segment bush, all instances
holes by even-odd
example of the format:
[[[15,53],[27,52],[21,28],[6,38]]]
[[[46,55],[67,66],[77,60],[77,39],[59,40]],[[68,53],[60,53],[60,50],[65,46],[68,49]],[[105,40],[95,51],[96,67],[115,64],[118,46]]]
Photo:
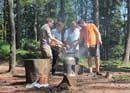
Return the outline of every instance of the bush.
[[[21,40],[22,48],[25,50],[29,50],[34,51],[39,49],[40,47],[40,42],[34,40],[30,40],[26,38],[24,38]]]
[[[9,57],[10,51],[10,47],[9,43],[1,41],[0,42],[0,58],[3,59],[7,59]]]
[[[41,58],[41,55],[39,49],[38,51],[40,44],[40,43],[36,41],[32,40],[34,41],[30,41],[26,39],[25,39],[21,42],[24,42],[22,44],[23,48],[21,49],[17,49],[16,51],[17,59],[32,58]],[[0,59],[8,59],[10,54],[10,44],[6,42],[2,41],[0,41]]]
[[[115,68],[116,68],[122,65],[124,63],[122,61],[118,60],[110,60],[108,61],[102,61],[101,64],[103,67],[107,69],[108,67],[108,69]]]
[[[18,49],[17,52],[17,59],[29,59],[33,58],[33,59],[37,58],[41,58],[41,54],[40,51],[29,51],[21,49]]]
[[[40,47],[40,42],[34,40],[30,40],[26,38],[24,38],[21,40],[22,48],[22,49],[17,50],[17,57],[20,58],[24,59],[37,58],[41,58]]]
[[[118,59],[118,60],[122,59],[122,56],[124,52],[124,50],[123,46],[119,45],[117,45],[115,46],[110,49],[110,54],[109,52],[110,58],[114,59]]]

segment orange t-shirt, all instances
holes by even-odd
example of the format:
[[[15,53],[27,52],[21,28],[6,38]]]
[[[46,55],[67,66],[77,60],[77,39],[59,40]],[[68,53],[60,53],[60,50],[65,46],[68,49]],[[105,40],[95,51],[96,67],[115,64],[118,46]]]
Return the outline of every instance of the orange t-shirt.
[[[81,30],[80,36],[83,41],[84,39],[85,46],[86,44],[88,48],[89,47],[93,45],[96,45],[96,33],[95,32],[96,28],[95,24],[91,23],[87,23],[87,25],[83,28]]]

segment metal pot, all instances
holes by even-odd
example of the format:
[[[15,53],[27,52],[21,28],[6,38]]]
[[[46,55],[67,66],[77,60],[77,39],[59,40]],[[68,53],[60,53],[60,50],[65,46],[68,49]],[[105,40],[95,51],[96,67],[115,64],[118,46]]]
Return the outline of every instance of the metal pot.
[[[75,53],[71,51],[66,51],[65,60],[65,66],[67,74],[68,75],[69,75],[75,72],[75,64],[76,64],[74,56],[75,56]]]

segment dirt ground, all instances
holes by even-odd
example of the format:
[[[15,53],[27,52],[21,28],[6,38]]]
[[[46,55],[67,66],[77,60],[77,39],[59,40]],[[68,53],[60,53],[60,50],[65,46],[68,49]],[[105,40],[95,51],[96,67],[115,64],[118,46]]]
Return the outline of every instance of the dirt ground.
[[[130,82],[118,82],[112,81],[112,79],[111,78],[97,77],[88,77],[86,73],[81,75],[77,76],[77,85],[69,88],[68,90],[60,89],[56,89],[55,86],[57,86],[61,81],[63,77],[61,76],[63,75],[57,75],[53,76],[53,77],[50,81],[50,88],[48,89],[35,89],[37,88],[30,89],[26,89],[26,85],[25,72],[24,67],[16,67],[16,74],[13,78],[10,74],[7,73],[8,68],[8,64],[7,63],[5,64],[1,64],[0,67],[0,93],[130,93]],[[130,72],[128,71],[115,71],[117,72],[112,72],[112,75],[119,76],[117,75],[125,74],[130,75]]]

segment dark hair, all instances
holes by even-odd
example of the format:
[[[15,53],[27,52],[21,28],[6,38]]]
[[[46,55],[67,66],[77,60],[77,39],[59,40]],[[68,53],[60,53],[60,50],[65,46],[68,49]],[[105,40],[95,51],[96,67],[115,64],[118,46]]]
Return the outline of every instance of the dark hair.
[[[57,26],[63,26],[64,28],[64,23],[62,22],[58,22]]]
[[[51,18],[46,18],[46,23],[51,22],[55,21]]]
[[[86,22],[82,19],[81,18],[78,22],[78,24]]]

